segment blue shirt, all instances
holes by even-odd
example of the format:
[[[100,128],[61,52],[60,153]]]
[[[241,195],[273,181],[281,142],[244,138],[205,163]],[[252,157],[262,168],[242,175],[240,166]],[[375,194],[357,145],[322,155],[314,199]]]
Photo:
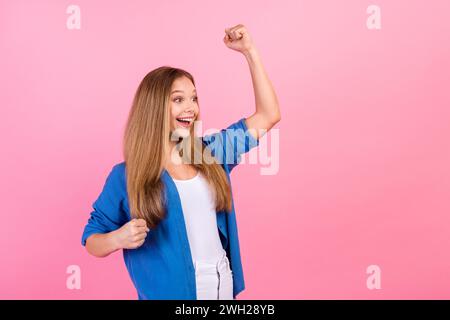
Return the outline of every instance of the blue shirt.
[[[164,183],[167,201],[166,210],[166,215],[156,227],[150,230],[143,245],[136,249],[123,249],[123,256],[128,272],[137,291],[138,299],[177,299],[196,300],[196,283],[195,272],[180,198],[175,184],[168,172],[163,170],[161,178]],[[125,161],[113,166],[107,178],[102,191],[94,203],[90,217],[82,235],[82,245],[86,246],[86,240],[90,235],[98,233],[107,233],[117,229],[132,219],[130,213],[126,188],[126,178]],[[204,142],[222,165],[230,182],[230,171],[241,161],[241,155],[259,144],[259,140],[254,138],[249,132],[243,117],[242,118],[219,132],[202,137]],[[217,211],[217,225],[221,242],[230,261],[233,274],[233,298],[245,288],[234,205],[232,200],[232,211],[228,213],[224,211]]]

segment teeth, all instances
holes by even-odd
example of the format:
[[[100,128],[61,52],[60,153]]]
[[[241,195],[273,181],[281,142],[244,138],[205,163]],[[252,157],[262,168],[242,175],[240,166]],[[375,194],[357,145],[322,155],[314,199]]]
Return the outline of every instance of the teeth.
[[[194,118],[177,118],[178,120],[187,121],[191,122],[193,119]]]

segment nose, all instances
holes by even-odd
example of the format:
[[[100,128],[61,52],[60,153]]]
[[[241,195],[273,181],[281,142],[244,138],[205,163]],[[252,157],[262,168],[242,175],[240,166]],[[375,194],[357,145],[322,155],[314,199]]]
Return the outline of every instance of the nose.
[[[184,111],[185,114],[195,114],[195,107],[194,103],[192,103],[188,105]]]

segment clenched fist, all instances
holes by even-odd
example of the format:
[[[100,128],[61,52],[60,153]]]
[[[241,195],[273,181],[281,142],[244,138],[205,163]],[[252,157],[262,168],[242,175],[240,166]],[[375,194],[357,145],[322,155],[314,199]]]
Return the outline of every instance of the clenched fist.
[[[252,49],[254,45],[249,33],[245,26],[241,24],[236,25],[236,26],[225,29],[225,35],[223,39],[224,42],[227,47],[242,53],[244,53]]]
[[[117,245],[120,249],[135,249],[140,247],[145,241],[149,229],[144,219],[133,219],[125,224],[120,228],[114,231],[114,238]]]

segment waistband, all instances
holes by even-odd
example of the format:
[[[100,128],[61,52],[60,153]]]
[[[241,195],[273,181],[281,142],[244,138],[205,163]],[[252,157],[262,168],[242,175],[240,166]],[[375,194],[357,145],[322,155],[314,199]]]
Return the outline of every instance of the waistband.
[[[196,260],[194,263],[195,272],[198,274],[200,273],[203,274],[217,274],[217,272],[221,273],[226,272],[230,272],[231,270],[230,263],[225,251],[224,251],[219,258],[216,263],[209,262]]]

